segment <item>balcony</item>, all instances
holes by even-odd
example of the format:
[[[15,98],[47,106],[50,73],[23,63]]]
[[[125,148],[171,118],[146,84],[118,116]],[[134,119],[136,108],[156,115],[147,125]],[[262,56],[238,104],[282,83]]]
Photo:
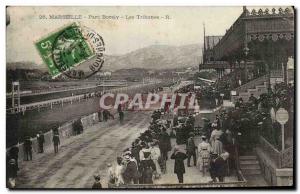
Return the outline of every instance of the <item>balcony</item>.
[[[226,32],[224,36],[219,40],[215,46],[204,51],[204,55],[210,55],[213,60],[217,62],[220,61],[226,61],[231,63],[237,61],[242,61],[246,58],[253,61],[258,60],[262,60],[262,50],[266,50],[260,45],[263,44],[268,45],[270,41],[274,43],[279,42],[279,45],[274,47],[288,47],[288,55],[293,55],[294,33],[294,11],[292,7],[272,9],[270,11],[269,8],[256,10],[254,9],[250,12],[244,7],[243,12],[233,24]],[[209,61],[204,59],[204,63],[199,66],[204,65]],[[285,43],[281,42],[285,40]],[[268,56],[264,53],[263,55]]]

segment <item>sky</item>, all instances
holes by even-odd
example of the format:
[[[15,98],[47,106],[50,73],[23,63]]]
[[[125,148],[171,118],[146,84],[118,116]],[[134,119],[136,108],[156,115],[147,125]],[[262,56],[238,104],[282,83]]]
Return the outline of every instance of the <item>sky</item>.
[[[172,45],[177,46],[191,44],[203,44],[203,23],[205,23],[206,35],[224,35],[226,31],[239,16],[242,12],[242,7],[146,7],[81,7],[9,7],[8,12],[10,16],[10,25],[7,26],[6,33],[6,44],[7,62],[24,61],[31,61],[39,64],[43,62],[34,46],[34,42],[65,25],[71,23],[73,20],[51,19],[38,19],[43,15],[63,15],[67,14],[74,15],[82,14],[85,18],[79,21],[84,25],[92,29],[102,36],[104,40],[106,49],[105,54],[112,55],[120,55],[145,47],[152,45]],[[151,16],[163,16],[168,15],[171,19],[149,20],[125,20],[126,15],[129,16],[144,15]],[[124,19],[114,20],[110,20],[88,19],[88,15],[99,16],[103,15],[112,16],[116,15],[125,17]]]

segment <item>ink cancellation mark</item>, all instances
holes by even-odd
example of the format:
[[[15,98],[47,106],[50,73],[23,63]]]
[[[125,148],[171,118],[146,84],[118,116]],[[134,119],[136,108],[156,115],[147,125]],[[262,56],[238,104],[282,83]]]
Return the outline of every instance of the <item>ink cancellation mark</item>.
[[[61,75],[74,79],[84,79],[89,77],[93,75],[99,71],[102,67],[104,62],[104,57],[103,53],[105,50],[103,38],[99,34],[92,30],[88,28],[77,23],[72,23],[47,36],[39,40],[35,44],[43,60],[47,66],[52,77],[55,78]]]

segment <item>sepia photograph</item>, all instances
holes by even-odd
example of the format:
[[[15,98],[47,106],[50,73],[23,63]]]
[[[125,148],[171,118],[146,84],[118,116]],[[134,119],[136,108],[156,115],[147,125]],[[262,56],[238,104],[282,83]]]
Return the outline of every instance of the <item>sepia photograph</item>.
[[[132,190],[193,189],[296,189],[295,157],[296,138],[295,85],[296,9],[293,5],[279,6],[85,6],[25,6],[7,5],[6,10],[6,79],[6,127],[6,186],[9,190],[42,189]]]

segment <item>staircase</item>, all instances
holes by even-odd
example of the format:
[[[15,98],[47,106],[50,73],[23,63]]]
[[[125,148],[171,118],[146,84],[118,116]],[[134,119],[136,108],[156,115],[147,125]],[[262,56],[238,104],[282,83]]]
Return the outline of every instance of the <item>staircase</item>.
[[[247,102],[249,98],[251,95],[252,93],[257,99],[261,94],[266,93],[267,93],[267,80],[266,76],[261,76],[263,77],[258,78],[247,83],[235,89],[238,95],[236,96],[232,96],[232,101],[235,102],[240,98],[242,98],[244,102]]]
[[[261,171],[258,159],[257,160],[257,156],[253,155],[250,155],[246,156],[241,156],[239,157],[240,161],[240,168],[243,174],[243,175],[247,176],[248,175],[260,175],[261,173]]]
[[[261,170],[259,162],[256,155],[248,155],[246,156],[240,156],[239,159],[239,163],[241,171],[247,181],[247,187],[264,187],[269,186],[269,185],[264,178],[264,176]]]
[[[268,76],[264,75],[260,77],[250,81],[246,83],[235,89],[238,93],[242,92],[246,92],[249,89],[254,88],[259,85],[264,85],[265,83],[266,81],[267,83],[267,77]]]

